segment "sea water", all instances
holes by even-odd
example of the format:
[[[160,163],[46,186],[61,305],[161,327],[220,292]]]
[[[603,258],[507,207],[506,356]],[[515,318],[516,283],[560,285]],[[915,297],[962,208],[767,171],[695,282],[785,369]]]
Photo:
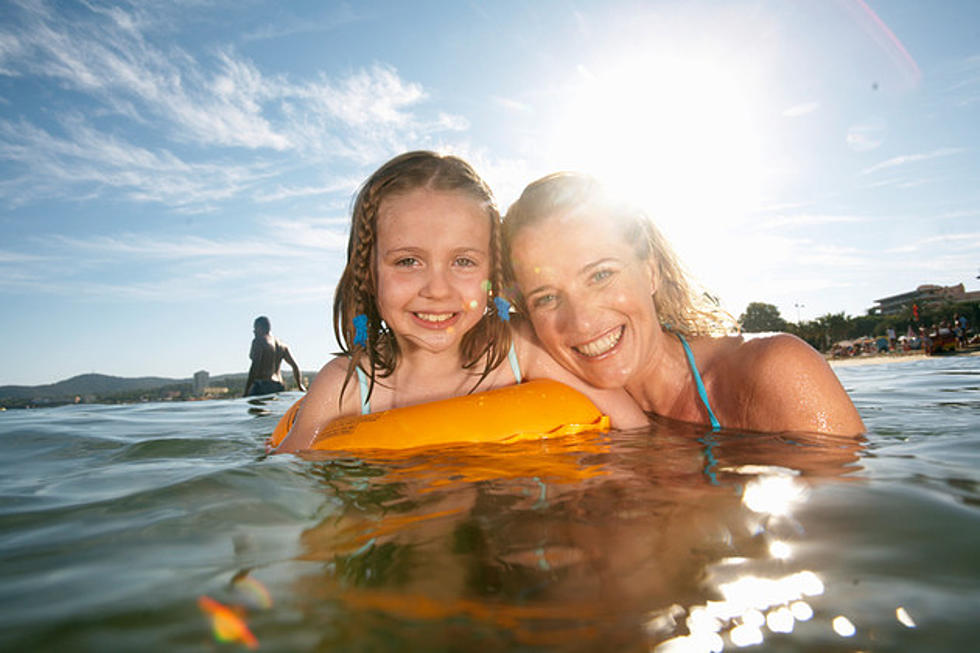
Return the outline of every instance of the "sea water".
[[[908,651],[969,651],[980,644],[980,357],[962,356],[835,368],[870,429],[864,442],[799,435],[718,434],[663,421],[645,430],[512,445],[455,446],[388,457],[264,456],[263,441],[297,394],[261,402],[241,400],[111,406],[81,405],[0,413],[0,651],[196,651],[260,649],[274,651],[637,651],[641,650]]]

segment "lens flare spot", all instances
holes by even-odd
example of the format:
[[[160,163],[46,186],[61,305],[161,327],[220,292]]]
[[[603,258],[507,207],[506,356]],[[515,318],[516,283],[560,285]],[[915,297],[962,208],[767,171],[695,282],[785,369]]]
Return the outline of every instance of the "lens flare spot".
[[[475,310],[478,306],[478,302],[474,299],[469,302],[468,307],[471,310]]]
[[[840,637],[851,637],[855,635],[856,629],[852,622],[844,616],[841,615],[834,618],[832,622],[833,629]]]
[[[909,614],[904,607],[900,606],[896,610],[896,616],[897,620],[905,626],[909,628],[915,628],[917,625]]]
[[[243,602],[252,607],[263,609],[271,609],[273,602],[270,594],[267,589],[259,580],[247,575],[243,575],[232,580],[232,586],[237,593],[241,594],[243,598]]]
[[[486,279],[481,282],[481,287],[484,291],[489,292],[492,290],[492,284],[490,280]]]
[[[201,596],[198,600],[198,604],[201,610],[211,618],[212,628],[216,641],[230,643],[240,643],[251,649],[257,649],[259,644],[257,639],[249,629],[242,617],[229,607],[207,596]]]

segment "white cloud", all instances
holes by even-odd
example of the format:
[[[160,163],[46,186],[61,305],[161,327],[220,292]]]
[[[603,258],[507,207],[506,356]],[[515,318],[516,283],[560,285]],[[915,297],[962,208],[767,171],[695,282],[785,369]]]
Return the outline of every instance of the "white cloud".
[[[849,129],[846,138],[847,145],[853,150],[857,152],[865,152],[873,150],[879,147],[883,144],[887,134],[887,128],[884,121],[879,119],[873,119],[865,123],[852,125]]]
[[[17,263],[38,262],[48,260],[47,257],[19,252],[15,252],[7,250],[0,250],[0,264],[13,263]]]
[[[763,222],[757,223],[757,228],[761,230],[775,229],[786,226],[808,226],[841,223],[859,223],[871,221],[867,217],[852,215],[808,214],[799,214],[797,215],[784,215],[776,216]]]
[[[492,96],[491,98],[495,104],[508,110],[518,113],[530,113],[532,110],[531,106],[527,104],[514,99],[498,96]]]
[[[806,103],[798,104],[783,111],[782,116],[791,118],[800,117],[814,112],[818,110],[821,105],[817,102],[808,102]]]
[[[273,190],[263,190],[254,194],[253,199],[258,202],[274,202],[287,199],[327,195],[341,193],[350,196],[359,186],[360,180],[349,176],[335,178],[319,185],[307,186],[278,186]]]
[[[273,219],[266,222],[281,242],[298,247],[313,248],[338,252],[346,252],[348,237],[346,227],[347,219],[339,230],[337,220],[327,218],[320,220]]]
[[[196,259],[210,261],[222,258],[264,259],[297,257],[307,255],[310,247],[316,248],[316,244],[296,248],[292,239],[275,237],[235,240],[222,240],[190,236],[177,239],[169,239],[155,235],[141,234],[129,234],[118,236],[95,236],[84,238],[55,235],[49,237],[52,242],[56,242],[68,249],[77,257],[86,252],[102,257],[137,257],[143,259]]]
[[[51,81],[82,97],[55,96],[44,119],[64,126],[64,133],[53,133],[51,125],[24,120],[3,125],[0,159],[17,162],[22,168],[0,184],[0,193],[16,204],[42,197],[74,197],[111,188],[123,191],[130,200],[162,202],[183,211],[201,212],[203,203],[222,201],[248,190],[265,202],[316,193],[310,187],[269,190],[258,185],[282,174],[283,168],[266,166],[288,153],[290,172],[303,165],[323,165],[324,161],[346,160],[357,165],[374,164],[409,145],[424,146],[435,133],[470,129],[467,118],[441,111],[426,116],[417,109],[429,96],[420,84],[402,79],[395,68],[380,62],[335,78],[322,74],[310,79],[292,79],[280,74],[266,72],[225,44],[192,53],[175,45],[159,46],[153,34],[161,27],[137,8],[75,6],[71,12],[54,11],[39,3],[21,7],[9,23],[0,27],[0,74]],[[214,147],[255,150],[251,158]]]
[[[872,174],[881,170],[901,166],[908,164],[955,155],[964,152],[966,148],[951,148],[947,147],[938,149],[931,152],[896,156],[862,170],[861,174],[864,175]]]
[[[106,188],[123,192],[130,200],[160,202],[176,207],[183,207],[227,199],[274,174],[263,164],[189,163],[166,149],[150,150],[97,130],[76,118],[70,118],[63,125],[63,135],[54,134],[26,122],[15,123],[0,120],[0,158],[15,164],[23,174],[13,176],[0,185],[0,195],[13,204],[21,204],[39,197],[71,197],[77,200],[102,194]],[[88,192],[80,192],[80,187],[88,188]]]

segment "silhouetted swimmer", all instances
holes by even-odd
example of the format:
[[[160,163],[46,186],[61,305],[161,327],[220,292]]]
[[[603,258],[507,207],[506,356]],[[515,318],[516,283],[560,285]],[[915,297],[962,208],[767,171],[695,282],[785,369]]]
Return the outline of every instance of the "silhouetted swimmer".
[[[271,335],[271,325],[268,317],[260,316],[254,322],[253,331],[255,336],[252,342],[250,352],[251,365],[245,387],[245,396],[269,394],[284,391],[285,387],[279,370],[284,360],[292,369],[295,381],[300,391],[305,391],[301,371],[291,354],[287,345]]]

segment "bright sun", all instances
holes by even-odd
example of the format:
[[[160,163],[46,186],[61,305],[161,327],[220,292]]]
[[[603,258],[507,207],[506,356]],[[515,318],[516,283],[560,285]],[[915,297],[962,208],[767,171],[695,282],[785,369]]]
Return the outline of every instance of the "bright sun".
[[[761,165],[759,131],[754,124],[758,87],[747,70],[737,70],[735,63],[662,56],[633,57],[594,68],[579,67],[579,79],[564,102],[556,121],[550,153],[562,166],[592,172],[614,190],[647,208],[671,232],[695,230],[704,235],[703,229],[741,218],[758,205],[764,171]]]

